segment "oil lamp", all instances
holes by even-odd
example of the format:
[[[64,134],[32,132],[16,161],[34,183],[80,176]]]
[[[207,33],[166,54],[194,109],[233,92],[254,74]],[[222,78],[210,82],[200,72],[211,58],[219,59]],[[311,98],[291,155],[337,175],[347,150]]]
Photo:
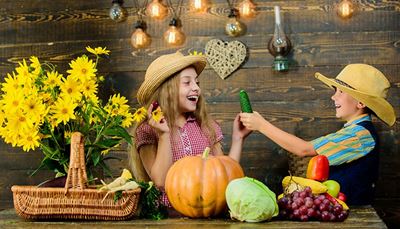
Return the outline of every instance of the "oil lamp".
[[[270,40],[268,44],[268,49],[271,54],[275,57],[273,67],[276,71],[287,71],[289,67],[289,61],[286,56],[290,53],[291,49],[291,43],[288,37],[285,35],[280,15],[280,10],[279,6],[275,6],[274,8],[275,16],[275,28],[273,37]]]

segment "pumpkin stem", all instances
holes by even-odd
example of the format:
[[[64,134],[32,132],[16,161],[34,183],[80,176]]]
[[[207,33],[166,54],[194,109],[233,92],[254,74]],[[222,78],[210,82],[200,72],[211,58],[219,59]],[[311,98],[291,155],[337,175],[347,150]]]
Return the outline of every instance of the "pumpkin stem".
[[[208,158],[210,150],[209,146],[208,148],[207,146],[203,152],[202,158],[204,159]]]

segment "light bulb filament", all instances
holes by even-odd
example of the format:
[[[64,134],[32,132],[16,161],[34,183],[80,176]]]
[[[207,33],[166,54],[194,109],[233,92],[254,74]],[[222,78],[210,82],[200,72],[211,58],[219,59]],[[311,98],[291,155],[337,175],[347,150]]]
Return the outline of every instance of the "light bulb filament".
[[[243,0],[239,5],[238,7],[240,14],[241,17],[248,18],[254,17],[256,14],[256,12],[255,8],[256,8],[254,4],[251,0]]]
[[[168,38],[168,43],[175,43],[176,41],[176,33],[177,32],[173,31],[169,33]]]
[[[156,17],[160,16],[160,9],[158,5],[154,5],[151,9],[151,12],[152,16]]]
[[[350,8],[348,4],[343,4],[342,9],[341,10],[343,15],[349,15],[350,13]]]
[[[200,0],[195,0],[194,3],[194,7],[197,11],[198,10],[202,8],[202,1]]]
[[[337,10],[338,15],[343,18],[347,18],[351,17],[354,11],[354,6],[351,0],[342,0],[339,4]]]
[[[160,20],[164,18],[168,13],[168,9],[158,0],[153,0],[147,7],[147,12],[149,16],[156,19],[160,19]]]
[[[242,9],[243,15],[249,15],[250,13],[250,8],[248,4],[244,4]]]

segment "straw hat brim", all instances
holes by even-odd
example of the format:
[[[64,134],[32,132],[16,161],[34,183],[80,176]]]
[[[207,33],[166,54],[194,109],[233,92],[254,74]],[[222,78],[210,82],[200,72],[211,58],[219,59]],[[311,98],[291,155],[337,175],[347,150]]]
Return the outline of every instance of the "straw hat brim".
[[[162,63],[165,65],[160,66],[154,71],[146,72],[145,80],[140,87],[137,93],[137,99],[140,105],[144,105],[150,97],[158,88],[161,84],[176,73],[190,66],[194,67],[198,75],[203,71],[206,66],[207,62],[205,57],[197,55],[191,55],[189,56],[183,56],[175,59],[167,63]]]
[[[338,88],[344,92],[350,95],[358,101],[364,104],[375,113],[377,117],[390,126],[394,125],[396,118],[395,114],[394,109],[390,103],[384,98],[368,94],[362,92],[340,84],[333,79],[327,77],[317,72],[315,73],[315,77],[331,88]]]

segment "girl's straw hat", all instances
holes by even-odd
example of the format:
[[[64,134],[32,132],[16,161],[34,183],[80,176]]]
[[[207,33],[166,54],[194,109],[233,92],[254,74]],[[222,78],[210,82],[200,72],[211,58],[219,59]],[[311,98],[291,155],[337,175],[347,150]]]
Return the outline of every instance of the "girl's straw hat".
[[[337,88],[345,92],[364,104],[370,109],[383,121],[390,126],[394,124],[396,120],[395,112],[391,104],[386,100],[387,94],[390,84],[384,74],[377,69],[367,64],[349,64],[339,73],[335,79],[328,78],[317,72],[314,76],[328,86]]]
[[[205,57],[201,55],[190,55],[186,56],[179,52],[175,52],[177,53],[163,55],[159,57],[152,62],[147,69],[144,81],[140,87],[137,93],[137,99],[140,105],[144,105],[151,96],[163,82],[167,80],[171,76],[187,67],[192,66],[194,67],[198,75],[203,71],[205,67],[207,62]]]

